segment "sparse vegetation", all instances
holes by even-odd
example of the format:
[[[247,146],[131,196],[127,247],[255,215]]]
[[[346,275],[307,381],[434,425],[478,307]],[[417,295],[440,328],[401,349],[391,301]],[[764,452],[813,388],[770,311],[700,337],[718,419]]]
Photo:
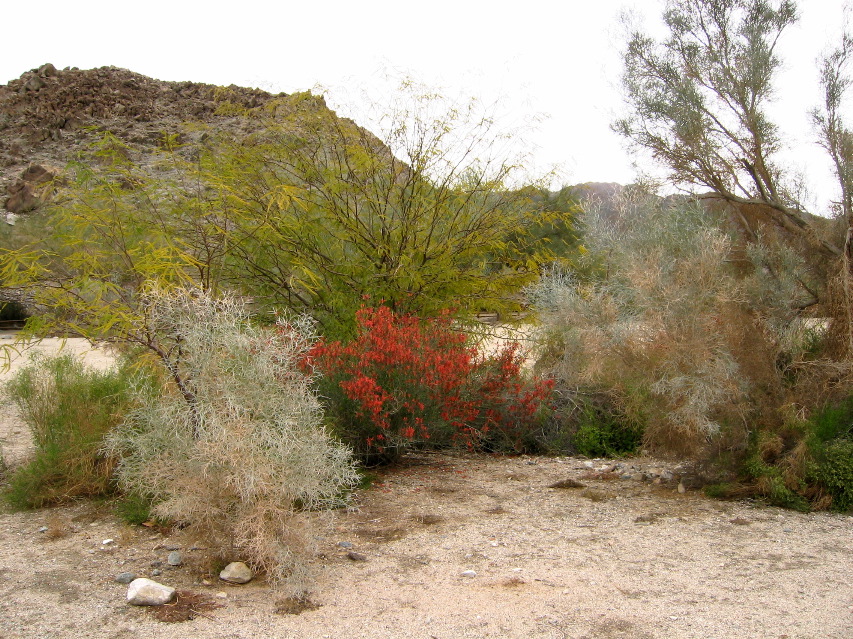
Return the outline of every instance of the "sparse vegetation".
[[[123,420],[132,403],[131,387],[140,383],[137,375],[128,364],[104,371],[92,370],[69,354],[52,357],[35,357],[32,362],[17,372],[5,387],[9,400],[15,404],[32,435],[34,449],[32,458],[11,473],[5,495],[13,506],[20,508],[35,508],[58,503],[78,496],[101,496],[113,491],[112,474],[116,459],[101,450],[104,436]]]

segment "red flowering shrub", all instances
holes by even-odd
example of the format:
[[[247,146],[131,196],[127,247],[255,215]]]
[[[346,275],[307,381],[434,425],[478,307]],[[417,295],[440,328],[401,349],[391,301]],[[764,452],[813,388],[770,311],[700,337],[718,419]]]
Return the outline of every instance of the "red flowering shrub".
[[[407,447],[417,444],[439,447],[461,442],[471,447],[523,449],[526,434],[546,410],[551,390],[551,382],[527,383],[520,376],[522,360],[518,344],[512,344],[494,358],[481,358],[475,349],[466,346],[466,336],[453,328],[447,315],[424,322],[411,315],[396,316],[388,307],[361,308],[356,315],[358,336],[348,344],[319,342],[309,353],[307,361],[321,372],[320,392],[339,435],[369,464],[391,461]]]

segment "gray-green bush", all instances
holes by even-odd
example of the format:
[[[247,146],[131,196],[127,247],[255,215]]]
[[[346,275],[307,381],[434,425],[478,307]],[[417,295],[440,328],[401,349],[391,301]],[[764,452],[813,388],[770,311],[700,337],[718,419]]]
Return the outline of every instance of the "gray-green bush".
[[[737,429],[743,438],[754,416],[756,392],[778,392],[780,380],[774,363],[786,344],[792,360],[801,357],[793,334],[796,327],[792,283],[798,275],[795,257],[758,245],[736,263],[734,242],[702,206],[686,199],[671,205],[639,191],[625,197],[618,218],[608,220],[591,211],[587,213],[586,261],[597,265],[584,280],[561,271],[547,275],[531,295],[543,318],[546,346],[540,366],[548,369],[567,386],[584,385],[607,392],[628,417],[645,424],[645,446],[664,452],[696,451],[725,430]],[[791,267],[770,273],[770,258],[789,260]]]
[[[321,426],[321,408],[311,388],[312,377],[301,370],[301,361],[312,340],[311,325],[305,319],[279,323],[273,331],[252,326],[243,304],[232,298],[215,299],[201,292],[153,290],[148,293],[148,322],[180,350],[180,358],[169,360],[181,368],[184,389],[165,387],[160,397],[141,396],[140,405],[108,439],[108,452],[120,457],[117,473],[120,485],[127,491],[152,500],[154,514],[186,527],[222,558],[238,556],[267,573],[272,582],[282,582],[297,593],[306,591],[309,581],[308,562],[318,511],[344,505],[346,492],[359,482],[348,450],[330,437]]]

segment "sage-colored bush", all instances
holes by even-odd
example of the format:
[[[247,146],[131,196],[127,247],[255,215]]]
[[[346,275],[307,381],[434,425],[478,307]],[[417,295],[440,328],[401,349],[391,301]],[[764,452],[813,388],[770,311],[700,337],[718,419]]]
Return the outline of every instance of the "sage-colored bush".
[[[149,323],[182,351],[179,358],[168,360],[180,368],[183,390],[165,386],[159,396],[141,396],[140,405],[108,439],[108,451],[120,457],[117,473],[121,487],[154,503],[152,514],[175,522],[200,538],[216,557],[229,559],[237,557],[266,572],[270,580],[303,594],[310,584],[309,563],[319,511],[344,505],[349,490],[359,482],[348,451],[321,428],[321,407],[311,389],[312,379],[299,366],[313,339],[309,321],[280,322],[273,330],[253,327],[242,303],[230,298],[216,299],[198,292],[155,290],[148,295]]]
[[[812,300],[805,298],[810,275],[802,261],[780,241],[745,240],[724,231],[725,223],[699,202],[683,198],[664,200],[630,190],[614,216],[587,211],[585,241],[588,251],[576,272],[552,271],[529,294],[542,319],[543,348],[537,367],[558,381],[558,392],[605,395],[628,424],[643,424],[643,446],[648,451],[694,460],[705,474],[721,482],[714,490],[716,494],[765,496],[772,503],[802,509],[813,507],[849,508],[848,434],[814,435],[827,428],[809,420],[851,386],[848,368],[822,355],[827,347],[825,323],[802,315]],[[575,448],[592,446],[601,451],[601,424],[587,420],[574,430]]]

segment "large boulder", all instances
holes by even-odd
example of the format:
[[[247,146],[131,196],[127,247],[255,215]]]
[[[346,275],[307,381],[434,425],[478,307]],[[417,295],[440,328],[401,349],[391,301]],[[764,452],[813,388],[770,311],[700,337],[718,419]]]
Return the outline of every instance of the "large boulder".
[[[57,173],[37,164],[34,164],[25,169],[19,178],[7,188],[8,197],[4,205],[6,210],[15,214],[19,214],[35,210],[49,200],[53,193],[52,183]]]

